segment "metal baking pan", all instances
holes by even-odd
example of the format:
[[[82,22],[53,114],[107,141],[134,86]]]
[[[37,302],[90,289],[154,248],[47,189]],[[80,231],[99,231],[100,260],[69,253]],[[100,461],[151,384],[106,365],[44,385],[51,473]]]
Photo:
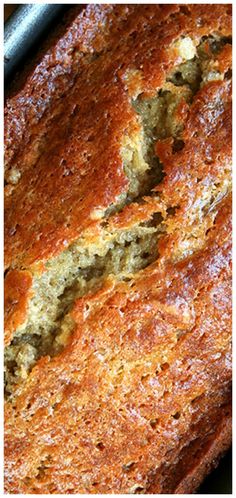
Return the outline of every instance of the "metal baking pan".
[[[52,31],[61,19],[63,14],[73,6],[66,4],[25,4],[18,7],[12,15],[7,19],[4,28],[4,76],[5,86],[12,79],[17,71],[21,70],[24,64],[30,60],[30,59],[39,48],[41,43],[48,33]],[[232,494],[232,452],[230,451],[221,461],[219,465],[205,480],[199,489],[198,494]]]
[[[33,53],[33,51],[39,47],[40,43],[47,34],[55,25],[59,21],[63,14],[70,6],[63,4],[25,4],[17,8],[8,19],[4,27],[4,79],[5,83],[9,81],[16,71]]]

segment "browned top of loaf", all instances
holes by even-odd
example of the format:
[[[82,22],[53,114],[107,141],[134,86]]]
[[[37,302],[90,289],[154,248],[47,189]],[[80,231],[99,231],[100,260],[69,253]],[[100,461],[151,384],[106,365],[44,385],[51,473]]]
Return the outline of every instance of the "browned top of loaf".
[[[174,492],[186,472],[193,469],[200,456],[194,452],[194,443],[200,451],[207,433],[210,440],[227,414],[229,395],[228,388],[231,372],[228,348],[230,337],[229,330],[231,313],[230,270],[230,220],[231,200],[221,204],[214,227],[209,232],[206,247],[187,260],[163,267],[155,264],[145,270],[131,282],[116,283],[111,279],[99,292],[76,301],[72,314],[77,324],[68,344],[61,354],[52,359],[45,357],[40,359],[13,404],[6,405],[5,451],[6,473],[6,489],[19,493],[93,493],[126,492],[136,486],[138,490],[148,490],[154,478],[156,492]],[[188,451],[188,444],[193,447],[181,471],[181,455]],[[169,464],[176,470],[175,479],[169,475]]]
[[[210,213],[205,216],[204,230],[200,225],[197,239],[203,242],[190,257],[178,262],[183,232],[191,231],[193,225],[190,219],[191,206],[197,205],[207,189],[207,182],[223,184],[231,156],[230,84],[227,78],[222,81],[211,81],[198,91],[191,106],[184,110],[184,148],[176,152],[171,139],[159,140],[155,147],[166,175],[157,188],[160,193],[160,210],[164,217],[168,209],[178,206],[175,215],[166,218],[167,232],[159,242],[160,259],[134,277],[130,282],[116,282],[114,278],[108,279],[100,290],[76,301],[72,313],[76,325],[64,350],[54,358],[44,357],[39,360],[12,403],[6,403],[6,491],[20,493],[118,493],[135,491],[175,492],[200,459],[199,454],[222,429],[221,425],[228,416],[230,372],[230,221],[231,199],[222,199],[218,204],[215,225],[210,222]],[[181,61],[170,44],[183,33],[199,41],[202,36],[215,32],[227,36],[231,33],[230,7],[225,5],[161,6],[90,5],[74,22],[67,33],[47,54],[26,82],[24,88],[8,101],[6,119],[6,147],[7,169],[16,164],[22,175],[19,183],[6,186],[6,266],[17,269],[9,273],[6,297],[9,313],[8,342],[17,323],[22,323],[31,284],[28,271],[61,251],[87,227],[99,232],[102,220],[93,220],[94,208],[107,208],[129,186],[123,170],[120,148],[122,137],[139,126],[132,106],[126,77],[128,69],[140,69],[146,93],[152,95],[161,87],[170,68]],[[135,218],[146,220],[156,210],[154,198],[140,204],[132,203],[109,220],[115,226],[129,226]],[[221,58],[223,73],[231,64],[226,47]],[[19,306],[12,322],[11,303],[18,302]]]
[[[21,174],[20,181],[15,185],[10,184],[6,189],[5,240],[5,267],[26,267],[39,260],[44,260],[60,252],[88,226],[97,223],[93,219],[94,208],[105,208],[114,203],[119,195],[128,189],[128,181],[123,170],[120,148],[122,137],[137,127],[137,118],[132,107],[126,81],[127,70],[137,69],[141,70],[143,85],[146,93],[153,94],[162,86],[167,73],[173,65],[181,61],[177,51],[172,48],[172,42],[183,34],[189,35],[197,41],[203,36],[213,32],[228,36],[231,31],[230,6],[216,5],[177,6],[173,5],[116,5],[100,6],[90,5],[77,17],[68,31],[48,52],[26,81],[22,90],[8,101],[6,109],[6,168],[17,167]],[[210,106],[205,117],[204,136],[200,137],[201,153],[206,154],[215,139],[220,146],[216,159],[228,153],[226,140],[207,133],[207,129],[212,123]],[[198,117],[198,110],[196,106],[193,118],[193,127],[186,132],[190,140],[188,151],[189,158],[195,153],[196,140],[191,144]],[[211,89],[222,108],[227,98],[227,85],[217,88]],[[172,178],[167,194],[171,203],[174,187]],[[223,117],[220,111],[213,119],[222,121]],[[196,166],[200,167],[201,157],[196,156]],[[224,136],[224,127],[219,130]]]

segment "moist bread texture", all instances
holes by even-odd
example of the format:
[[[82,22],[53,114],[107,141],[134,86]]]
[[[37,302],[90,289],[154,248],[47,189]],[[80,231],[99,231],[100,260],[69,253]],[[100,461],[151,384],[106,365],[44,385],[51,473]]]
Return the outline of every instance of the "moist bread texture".
[[[61,37],[53,42],[6,103],[5,126],[5,266],[5,489],[7,493],[43,494],[108,493],[193,493],[231,443],[231,53],[231,7],[226,5],[90,5],[79,12],[73,7],[74,16]]]

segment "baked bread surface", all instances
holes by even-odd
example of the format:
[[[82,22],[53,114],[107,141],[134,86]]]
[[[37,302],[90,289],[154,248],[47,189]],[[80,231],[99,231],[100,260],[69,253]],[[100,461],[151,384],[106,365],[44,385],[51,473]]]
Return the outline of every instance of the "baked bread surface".
[[[230,394],[231,372],[231,273],[230,269],[231,201],[231,7],[226,5],[89,5],[70,22],[64,33],[41,57],[20,88],[7,100],[5,121],[6,137],[5,260],[6,266],[5,289],[6,394],[5,417],[5,488],[9,493],[192,493],[231,443],[231,411]]]

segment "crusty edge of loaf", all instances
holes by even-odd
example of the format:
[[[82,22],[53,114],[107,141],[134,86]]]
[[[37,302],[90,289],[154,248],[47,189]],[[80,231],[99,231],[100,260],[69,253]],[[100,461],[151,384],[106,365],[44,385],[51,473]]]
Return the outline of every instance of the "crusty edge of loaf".
[[[206,444],[206,450],[204,454],[196,464],[187,474],[181,481],[178,485],[173,494],[191,494],[197,491],[197,490],[204,479],[212,470],[217,467],[221,458],[230,447],[232,440],[232,416],[228,415],[223,418],[210,444]]]

